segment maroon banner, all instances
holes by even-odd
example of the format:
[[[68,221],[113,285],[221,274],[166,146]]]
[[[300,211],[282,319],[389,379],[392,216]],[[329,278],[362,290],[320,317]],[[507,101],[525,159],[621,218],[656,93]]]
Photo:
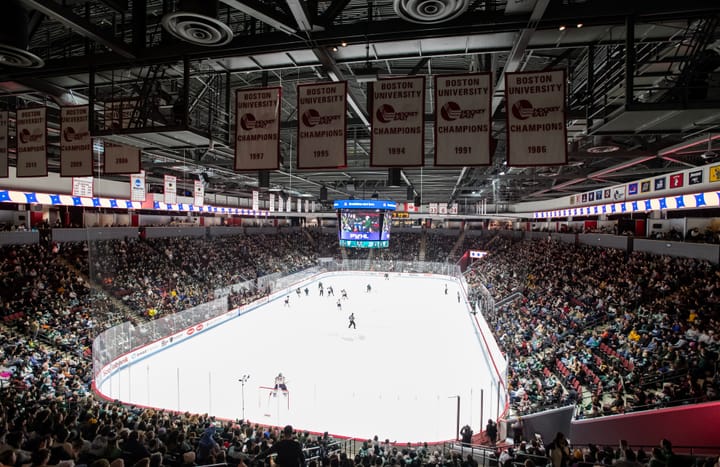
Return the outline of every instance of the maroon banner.
[[[342,168],[347,165],[346,124],[346,106],[347,82],[322,83],[297,86],[297,112],[298,118],[297,141],[297,169]]]
[[[489,73],[435,76],[435,166],[482,166],[491,164],[491,133],[492,129],[491,120],[492,78]]]
[[[280,154],[280,118],[281,96],[281,87],[236,90],[235,111],[235,156],[234,171],[278,170],[279,166]]]
[[[425,77],[410,77],[408,78],[386,79],[377,81],[373,86],[372,136],[371,141],[371,166],[384,167],[403,167],[422,166],[424,162],[424,123]]]
[[[541,72],[529,72],[507,73],[505,77],[505,88],[507,131],[507,161],[509,166],[537,166],[560,165],[567,163],[567,140],[565,110],[566,79],[565,70],[552,70]]]
[[[48,171],[47,162],[47,148],[46,107],[37,107],[35,108],[21,109],[17,110],[17,120],[16,124],[17,136],[17,158],[16,177],[42,177],[47,176]]]
[[[61,134],[60,143],[61,177],[91,177],[93,173],[92,139],[89,130],[89,106],[84,106],[61,107]]]
[[[8,120],[9,113],[6,111],[0,111],[0,178],[5,178],[9,177],[8,162]]]
[[[104,140],[104,174],[135,174],[141,172],[141,151],[137,148],[116,143]]]

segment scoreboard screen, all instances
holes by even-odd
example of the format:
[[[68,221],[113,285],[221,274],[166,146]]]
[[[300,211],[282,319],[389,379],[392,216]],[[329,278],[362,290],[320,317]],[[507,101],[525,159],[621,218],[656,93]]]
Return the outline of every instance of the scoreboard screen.
[[[385,248],[389,246],[391,222],[391,210],[394,210],[394,203],[385,201],[369,200],[349,200],[347,201],[336,201],[335,206],[338,211],[338,234],[340,246],[355,248]]]

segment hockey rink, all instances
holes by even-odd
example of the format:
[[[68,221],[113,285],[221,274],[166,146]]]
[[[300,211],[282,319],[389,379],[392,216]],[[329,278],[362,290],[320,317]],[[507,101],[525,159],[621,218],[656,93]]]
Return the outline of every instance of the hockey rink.
[[[457,282],[442,276],[406,276],[363,273],[326,274],[300,286],[309,288],[309,294],[290,292],[289,306],[285,306],[285,294],[247,313],[141,359],[105,379],[97,389],[106,397],[138,405],[184,412],[207,413],[226,419],[244,419],[263,424],[282,426],[289,423],[301,430],[365,439],[377,436],[399,442],[429,442],[455,439],[460,398],[459,426],[470,424],[477,433],[484,425],[480,419],[495,418],[501,408],[493,367],[468,306]],[[261,387],[272,387],[276,375],[281,372],[287,379],[288,393],[274,393]],[[317,281],[333,287],[335,296],[319,295]],[[354,313],[357,329],[348,328],[350,313]],[[341,289],[347,289],[348,300],[341,300]],[[238,380],[244,375],[250,376],[244,385]]]

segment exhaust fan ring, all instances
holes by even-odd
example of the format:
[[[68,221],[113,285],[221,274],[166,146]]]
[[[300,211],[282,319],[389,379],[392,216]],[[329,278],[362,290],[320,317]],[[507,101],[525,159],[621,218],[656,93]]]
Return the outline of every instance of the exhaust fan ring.
[[[449,21],[456,18],[466,11],[469,5],[469,0],[393,0],[393,6],[394,10],[398,16],[408,21],[421,24],[434,24]]]
[[[178,11],[164,16],[162,22],[163,27],[172,35],[177,38],[186,42],[202,46],[212,47],[225,45],[231,41],[233,37],[233,32],[227,25],[218,20],[198,13]]]
[[[44,65],[44,61],[38,56],[28,51],[5,44],[0,43],[0,65],[10,66],[20,68],[42,68]]]

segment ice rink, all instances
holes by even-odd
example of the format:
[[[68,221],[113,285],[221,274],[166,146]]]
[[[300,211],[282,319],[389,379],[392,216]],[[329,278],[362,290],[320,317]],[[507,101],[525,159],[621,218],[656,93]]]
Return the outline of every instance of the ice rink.
[[[140,360],[108,377],[98,389],[109,398],[145,406],[209,414],[228,419],[244,418],[254,422],[280,426],[290,423],[299,429],[358,438],[380,437],[400,442],[442,441],[455,438],[458,396],[460,400],[460,425],[469,424],[478,432],[484,419],[495,416],[499,391],[490,376],[493,369],[457,281],[440,276],[401,276],[392,274],[389,279],[368,273],[336,273],[324,275],[300,286],[310,294],[291,292],[288,307],[283,295],[247,313]],[[279,371],[287,378],[289,393],[275,395],[259,387],[271,386]],[[333,287],[335,296],[319,295],[317,281]],[[350,312],[355,314],[357,329],[348,329]],[[251,375],[244,387],[238,379],[244,374]],[[341,289],[347,289],[348,300],[340,300]],[[373,291],[365,292],[369,283]]]

